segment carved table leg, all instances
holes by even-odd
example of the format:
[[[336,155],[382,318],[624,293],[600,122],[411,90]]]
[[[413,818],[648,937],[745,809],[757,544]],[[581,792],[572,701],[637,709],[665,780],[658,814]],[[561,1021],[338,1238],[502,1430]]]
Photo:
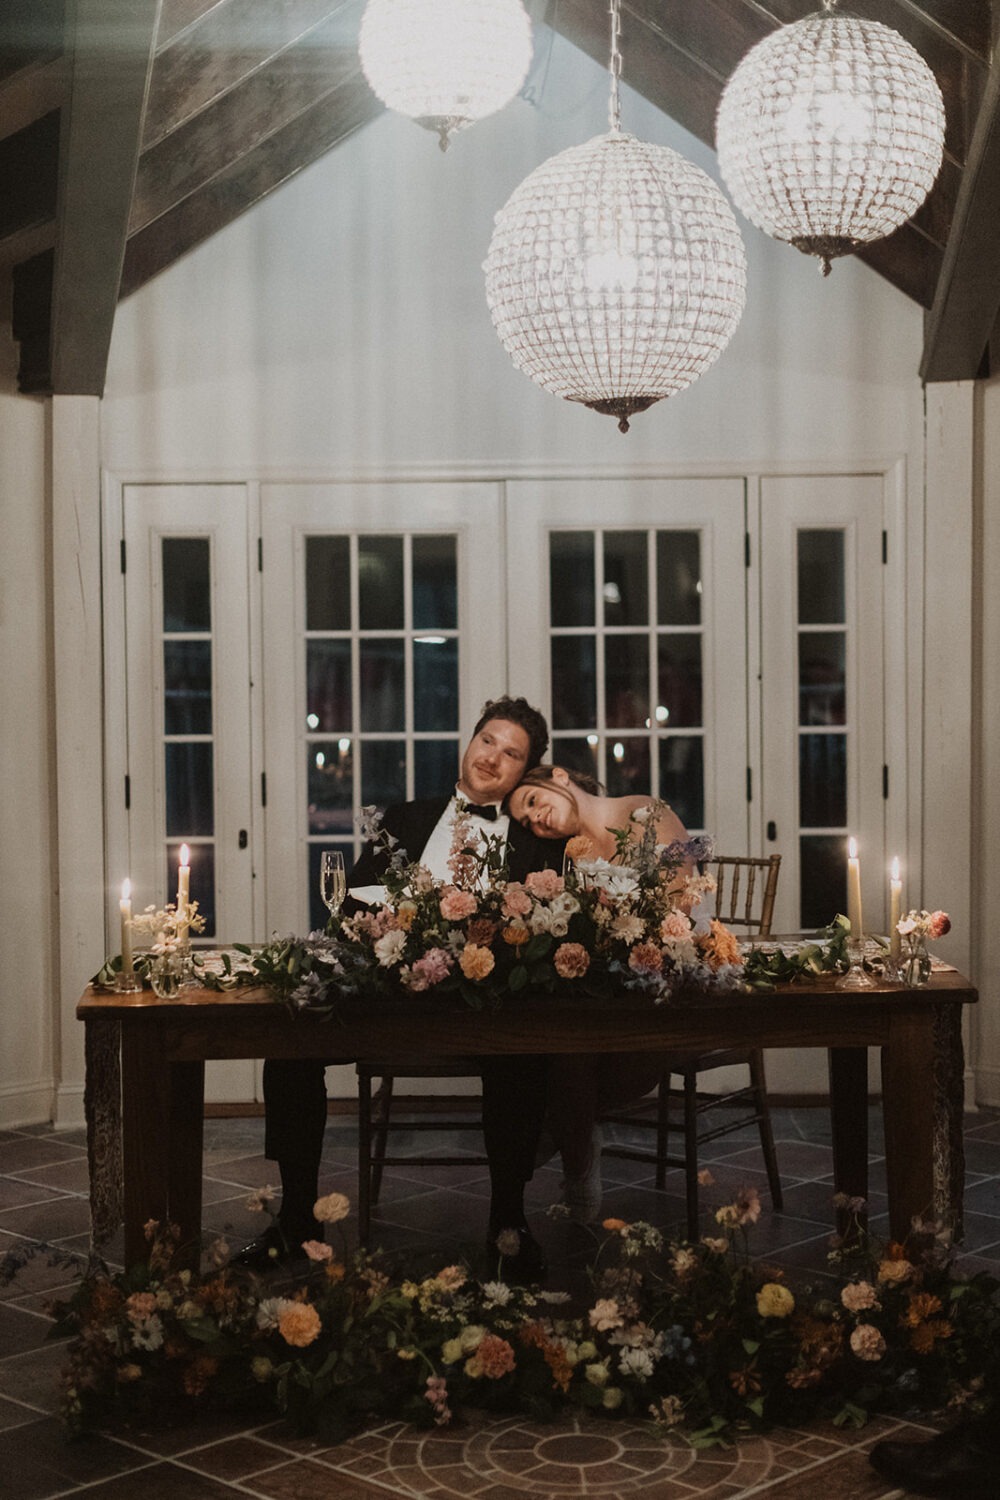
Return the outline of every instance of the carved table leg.
[[[121,1023],[113,1017],[93,1016],[88,1018],[85,1029],[85,1079],[84,1102],[90,1187],[91,1231],[91,1249],[96,1253],[114,1236],[123,1220],[122,1135],[120,1050],[121,1044]]]

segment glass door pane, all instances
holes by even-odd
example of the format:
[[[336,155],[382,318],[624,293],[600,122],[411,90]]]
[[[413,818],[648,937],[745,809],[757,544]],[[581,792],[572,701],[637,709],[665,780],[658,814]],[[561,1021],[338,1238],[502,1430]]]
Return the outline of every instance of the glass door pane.
[[[485,699],[506,691],[502,626],[504,603],[495,560],[502,555],[497,485],[343,485],[263,486],[264,546],[265,733],[268,782],[268,924],[278,931],[321,927],[327,918],[317,892],[320,850],[339,847],[349,869],[360,849],[358,818],[363,806],[450,793],[457,779],[461,749]]]
[[[748,848],[744,494],[742,480],[519,482],[508,485],[509,526],[510,656],[524,674],[522,690],[546,706],[550,716],[553,760],[591,772],[614,794],[654,792],[670,803],[691,832],[710,830],[721,849],[740,854]]]
[[[776,930],[816,929],[846,910],[846,841],[852,834],[860,840],[867,926],[878,931],[883,925],[884,807],[882,793],[883,743],[881,481],[876,475],[765,479],[761,494],[760,577],[762,639],[763,820],[777,835],[769,847],[783,856],[776,917]]]

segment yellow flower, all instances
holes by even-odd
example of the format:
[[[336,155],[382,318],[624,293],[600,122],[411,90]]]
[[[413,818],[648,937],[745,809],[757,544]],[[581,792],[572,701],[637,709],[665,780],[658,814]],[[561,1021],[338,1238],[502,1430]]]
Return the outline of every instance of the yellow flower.
[[[791,1314],[795,1306],[795,1300],[788,1288],[779,1283],[770,1282],[763,1285],[757,1293],[756,1302],[758,1313],[763,1317],[785,1318]]]
[[[336,1222],[348,1216],[350,1212],[350,1200],[343,1194],[334,1192],[320,1198],[315,1202],[313,1210],[314,1217],[321,1222],[328,1223]]]

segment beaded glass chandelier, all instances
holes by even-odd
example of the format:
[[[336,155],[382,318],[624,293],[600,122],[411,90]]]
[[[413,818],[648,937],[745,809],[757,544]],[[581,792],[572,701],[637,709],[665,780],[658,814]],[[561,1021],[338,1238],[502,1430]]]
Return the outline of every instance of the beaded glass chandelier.
[[[438,132],[441,149],[446,150],[453,132],[502,108],[518,92],[528,72],[532,54],[531,23],[521,0],[370,0],[362,18],[359,41],[360,60],[369,85],[388,107],[413,118],[418,124]]]
[[[747,53],[724,88],[717,116],[717,150],[722,177],[738,208],[764,232],[820,259],[825,276],[832,260],[893,232],[917,211],[932,187],[942,160],[945,118],[941,94],[931,69],[902,35],[880,23],[832,13],[837,0],[824,0],[824,11],[771,33]]]
[[[621,132],[619,120],[619,0],[611,0],[611,132],[548,159],[521,183],[498,214],[485,265],[487,299],[495,329],[515,365],[545,390],[617,418],[620,431],[628,431],[629,417],[691,384],[715,361],[727,345],[741,317],[745,299],[745,252],[735,218],[721,191],[704,172],[669,148],[645,143]]]

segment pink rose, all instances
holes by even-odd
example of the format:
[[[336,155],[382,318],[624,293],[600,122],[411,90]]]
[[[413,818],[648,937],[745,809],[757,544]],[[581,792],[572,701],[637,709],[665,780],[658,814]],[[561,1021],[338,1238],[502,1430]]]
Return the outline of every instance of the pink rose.
[[[449,921],[458,921],[470,916],[477,910],[478,904],[475,896],[470,892],[460,890],[452,886],[444,887],[441,895],[439,908],[442,916]]]
[[[561,892],[563,888],[563,881],[561,875],[550,869],[528,873],[524,883],[526,890],[539,899],[549,900]]]

